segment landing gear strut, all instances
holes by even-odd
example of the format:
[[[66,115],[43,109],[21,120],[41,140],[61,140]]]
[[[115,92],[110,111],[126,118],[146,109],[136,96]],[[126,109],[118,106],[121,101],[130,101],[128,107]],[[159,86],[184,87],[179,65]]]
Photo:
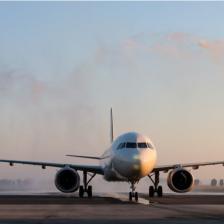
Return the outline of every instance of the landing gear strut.
[[[83,171],[83,185],[80,185],[79,190],[79,197],[82,198],[82,196],[83,198],[85,191],[90,199],[92,196],[92,187],[93,186],[89,185],[90,181],[94,178],[96,174],[95,173],[90,176],[89,180],[87,180],[87,173],[88,175],[87,171]]]
[[[136,187],[135,189],[135,184],[133,181],[131,184],[131,192],[129,192],[129,202],[130,200],[131,202],[133,197],[137,203],[138,200],[138,192],[135,192]]]
[[[149,189],[149,197],[153,197],[155,194],[156,192],[158,196],[158,197],[162,197],[163,195],[163,190],[161,185],[159,185],[159,173],[157,170],[154,174],[154,179],[152,178],[153,174],[152,175],[148,175],[148,176],[153,184],[155,186],[150,186]]]

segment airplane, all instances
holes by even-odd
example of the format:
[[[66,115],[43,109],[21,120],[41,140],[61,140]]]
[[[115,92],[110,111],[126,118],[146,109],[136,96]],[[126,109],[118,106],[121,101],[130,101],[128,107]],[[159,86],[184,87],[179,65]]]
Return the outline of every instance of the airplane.
[[[92,196],[92,187],[90,183],[97,174],[103,176],[106,181],[122,181],[130,183],[131,190],[129,193],[129,201],[133,200],[138,201],[138,193],[136,190],[136,184],[143,178],[148,176],[153,184],[149,188],[149,197],[153,197],[156,193],[158,197],[163,197],[163,189],[161,185],[159,185],[160,181],[160,172],[168,173],[167,182],[168,187],[174,192],[181,193],[189,192],[192,188],[194,184],[194,179],[192,173],[187,169],[191,168],[195,170],[202,166],[222,164],[224,167],[224,161],[208,162],[197,163],[179,164],[156,166],[157,155],[156,148],[152,141],[146,136],[136,132],[131,132],[125,133],[119,136],[114,140],[113,125],[113,118],[112,107],[110,113],[110,131],[111,145],[101,157],[76,155],[67,155],[67,156],[90,159],[99,160],[99,165],[82,165],[32,161],[10,160],[1,159],[0,163],[7,163],[11,166],[18,164],[34,165],[41,166],[43,170],[47,167],[53,167],[60,168],[57,172],[55,178],[55,185],[58,190],[64,193],[72,193],[79,190],[79,197],[84,197],[85,192],[90,199]],[[80,184],[80,175],[78,171],[83,172],[83,185]],[[87,178],[89,174],[91,178]]]

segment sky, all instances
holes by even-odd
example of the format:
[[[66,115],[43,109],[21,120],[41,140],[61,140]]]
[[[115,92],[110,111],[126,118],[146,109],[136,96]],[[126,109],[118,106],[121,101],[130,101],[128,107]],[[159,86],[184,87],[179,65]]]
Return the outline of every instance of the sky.
[[[115,123],[115,137],[127,131],[136,131],[148,135],[156,145],[158,152],[158,164],[166,164],[220,160],[224,160],[224,101],[224,31],[223,27],[224,15],[224,2],[0,2],[0,141],[1,157],[7,159],[37,160],[61,162],[86,163],[86,161],[64,157],[65,154],[101,155],[105,149],[109,147],[109,109],[113,106]],[[2,170],[1,177],[39,177],[53,175],[55,170],[42,174],[39,168],[25,167],[9,168],[0,164]],[[202,168],[194,173],[196,177],[207,178],[223,178],[223,166]]]

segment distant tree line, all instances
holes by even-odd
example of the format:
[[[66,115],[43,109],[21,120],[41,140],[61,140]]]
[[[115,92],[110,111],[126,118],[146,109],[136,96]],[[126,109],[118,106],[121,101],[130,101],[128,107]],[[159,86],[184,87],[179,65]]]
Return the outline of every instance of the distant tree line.
[[[211,186],[215,186],[220,185],[218,186],[224,186],[224,179],[220,179],[219,181],[217,179],[213,178],[211,181]],[[219,182],[219,184],[217,183]]]
[[[18,179],[14,180],[8,179],[0,179],[0,191],[12,190],[16,190],[27,189],[31,187],[32,181],[29,179]]]
[[[213,186],[224,186],[224,179],[222,179],[218,180],[214,178],[212,179],[211,180],[210,185]],[[200,180],[199,179],[195,179],[194,183],[197,187],[200,183]]]

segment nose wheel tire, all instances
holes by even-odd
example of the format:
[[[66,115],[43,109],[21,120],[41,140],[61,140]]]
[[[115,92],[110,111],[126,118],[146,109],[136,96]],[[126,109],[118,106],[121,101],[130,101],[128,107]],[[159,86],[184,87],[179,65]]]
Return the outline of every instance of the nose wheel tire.
[[[129,192],[129,201],[132,201],[134,197],[134,199],[137,203],[138,201],[138,192]]]
[[[129,192],[129,201],[132,201],[132,192]]]
[[[138,202],[138,192],[135,192],[135,201]]]

